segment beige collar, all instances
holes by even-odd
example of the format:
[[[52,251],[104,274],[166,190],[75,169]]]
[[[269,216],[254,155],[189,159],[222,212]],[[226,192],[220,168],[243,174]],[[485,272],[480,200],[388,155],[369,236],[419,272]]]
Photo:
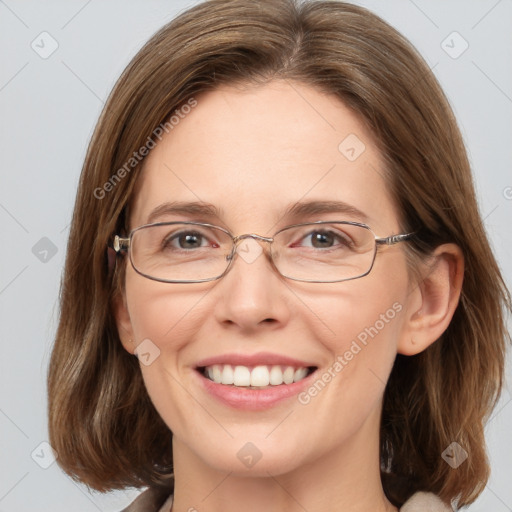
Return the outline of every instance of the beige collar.
[[[431,493],[419,492],[415,494],[400,508],[400,512],[452,512],[452,508],[447,505],[435,495]]]

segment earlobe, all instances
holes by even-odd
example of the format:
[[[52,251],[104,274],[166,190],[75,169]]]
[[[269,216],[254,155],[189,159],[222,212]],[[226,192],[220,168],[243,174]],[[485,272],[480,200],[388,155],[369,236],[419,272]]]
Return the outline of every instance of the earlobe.
[[[464,260],[461,249],[456,244],[445,244],[438,247],[421,270],[422,277],[411,292],[408,311],[410,316],[408,317],[398,344],[398,352],[404,355],[414,355],[420,353],[437,340],[448,327],[458,304],[462,287],[464,270]]]
[[[130,354],[134,354],[135,345],[133,341],[134,337],[131,321],[124,293],[120,293],[114,300],[113,306],[119,337],[123,346]]]

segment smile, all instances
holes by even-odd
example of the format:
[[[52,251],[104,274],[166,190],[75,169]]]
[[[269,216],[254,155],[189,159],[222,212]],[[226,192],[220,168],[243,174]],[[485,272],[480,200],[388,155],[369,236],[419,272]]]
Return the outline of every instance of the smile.
[[[193,373],[199,378],[198,384],[210,397],[214,398],[230,408],[249,411],[261,411],[278,405],[292,399],[302,392],[312,381],[319,367],[312,360],[304,359],[300,360],[286,355],[267,352],[261,352],[253,354],[227,353],[209,357],[196,362]]]
[[[215,364],[198,369],[203,375],[203,376],[216,384],[220,384],[237,387],[260,389],[273,386],[288,385],[301,381],[314,371],[315,367],[298,367],[278,365],[260,365],[252,367],[240,365],[220,364]]]

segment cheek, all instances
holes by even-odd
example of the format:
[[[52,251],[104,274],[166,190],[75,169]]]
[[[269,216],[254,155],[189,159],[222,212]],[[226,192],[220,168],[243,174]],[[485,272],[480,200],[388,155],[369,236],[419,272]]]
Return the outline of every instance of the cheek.
[[[376,266],[372,273],[359,280],[341,283],[336,292],[317,300],[314,310],[317,315],[327,327],[324,335],[318,338],[329,354],[330,361],[320,374],[318,379],[328,382],[328,387],[336,394],[330,398],[356,411],[376,403],[381,397],[397,353],[397,345],[403,330],[406,316],[406,303],[408,295],[408,283],[407,274],[402,265],[386,266],[386,259],[382,258],[380,268]],[[304,396],[304,402],[308,402],[309,396]],[[323,388],[320,382],[316,387]]]
[[[347,359],[352,360],[353,356],[357,355],[359,360],[363,352],[380,352],[388,350],[396,353],[396,345],[403,325],[405,305],[407,297],[407,281],[402,274],[394,275],[391,269],[387,277],[378,276],[377,272],[351,282],[340,283],[337,291],[316,300],[315,312],[325,326],[328,334],[323,337],[323,343],[331,353],[338,355],[347,353]]]
[[[341,315],[335,327],[337,331],[332,349],[338,354],[350,351],[355,355],[365,348],[371,350],[383,350],[387,345],[390,350],[396,350],[396,341],[400,330],[402,318],[400,314],[403,309],[402,303],[391,298],[388,302],[383,300],[382,304],[367,305],[365,309],[343,319]],[[347,358],[352,359],[348,353]]]
[[[177,351],[202,323],[198,320],[204,313],[201,303],[202,299],[207,293],[207,289],[200,290],[201,285],[195,285],[193,288],[186,284],[180,285],[154,282],[132,272],[127,274],[126,287],[127,305],[136,342],[149,338],[164,353]]]
[[[320,370],[315,380],[299,397],[299,403],[305,406],[303,429],[307,424],[307,417],[315,417],[315,424],[332,425],[331,429],[321,432],[318,441],[319,445],[327,447],[353,435],[370,419],[378,423],[380,404],[397,352],[397,342],[404,324],[406,291],[387,286],[386,280],[379,282],[368,277],[366,284],[358,289],[356,282],[344,288],[343,292],[317,303],[317,313],[329,327],[328,333],[317,338],[329,354],[329,363]],[[351,414],[348,420],[347,411]]]
[[[354,385],[353,397],[360,396],[364,392],[381,394],[389,376],[397,351],[397,344],[401,331],[403,319],[402,313],[403,307],[401,302],[392,298],[387,299],[366,307],[364,316],[359,313],[358,320],[347,325],[343,336],[338,339],[334,352],[338,370],[343,372],[345,381],[349,389]]]
[[[369,304],[348,316],[340,315],[340,319],[334,327],[336,334],[328,346],[332,362],[326,369],[322,369],[319,379],[333,384],[331,399],[345,410],[352,410],[355,417],[365,417],[380,401],[397,352],[397,344],[402,322],[401,313],[403,309],[401,302],[389,299],[373,304]]]
[[[175,434],[185,435],[183,425],[188,425],[187,414],[187,406],[190,402],[190,397],[182,383],[184,375],[181,355],[191,340],[195,337],[203,322],[202,317],[205,313],[202,299],[207,291],[184,285],[179,286],[150,281],[132,272],[127,274],[126,283],[127,304],[133,331],[135,345],[140,348],[141,371],[147,391],[155,407],[164,421]]]

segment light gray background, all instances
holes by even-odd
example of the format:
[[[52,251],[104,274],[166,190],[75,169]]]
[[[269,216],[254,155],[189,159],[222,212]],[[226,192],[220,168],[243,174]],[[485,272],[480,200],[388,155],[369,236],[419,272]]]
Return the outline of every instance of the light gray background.
[[[51,462],[51,452],[41,443],[46,441],[46,371],[57,319],[57,298],[74,195],[86,148],[103,103],[123,68],[151,34],[193,2],[187,0],[105,1],[95,0],[39,1],[0,0],[0,106],[1,144],[0,219],[1,233],[0,268],[1,389],[0,402],[0,512],[47,511],[120,511],[138,492],[134,490],[103,495],[91,493],[68,478],[54,463],[45,469],[41,468]],[[512,204],[512,117],[512,2],[508,0],[449,1],[399,0],[384,2],[369,0],[360,2],[386,19],[413,42],[434,70],[452,104],[465,137],[475,175],[482,215],[507,282],[512,283],[512,238],[510,231]],[[473,512],[512,512],[512,439],[512,397],[509,384],[486,430],[493,472],[484,494],[469,510]],[[51,38],[39,35],[46,30],[58,44],[56,51],[45,60],[31,48],[32,41],[40,53],[51,49]],[[458,57],[467,40],[468,49]]]

